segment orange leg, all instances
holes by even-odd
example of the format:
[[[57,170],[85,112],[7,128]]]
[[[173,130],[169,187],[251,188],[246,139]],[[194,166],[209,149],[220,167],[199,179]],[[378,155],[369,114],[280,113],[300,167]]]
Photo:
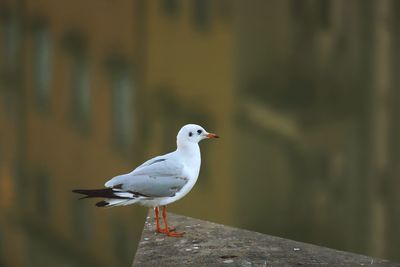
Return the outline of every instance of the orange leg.
[[[156,220],[156,232],[161,233],[167,234],[172,231],[176,231],[175,230],[174,228],[168,228],[168,232],[166,229],[167,228],[162,228],[160,227],[159,216],[159,209],[160,208],[156,207],[153,209],[155,210]],[[164,214],[163,215],[164,217]]]
[[[167,222],[166,207],[167,206],[163,206],[163,217],[165,228],[162,230],[166,231],[164,232],[167,236],[174,237],[182,237],[184,234],[184,232],[175,232],[175,229],[171,230],[168,226]]]
[[[162,230],[164,230],[160,228],[159,217],[159,209],[160,208],[156,207],[153,209],[155,210],[156,220],[156,231],[160,233],[164,233],[163,232]]]

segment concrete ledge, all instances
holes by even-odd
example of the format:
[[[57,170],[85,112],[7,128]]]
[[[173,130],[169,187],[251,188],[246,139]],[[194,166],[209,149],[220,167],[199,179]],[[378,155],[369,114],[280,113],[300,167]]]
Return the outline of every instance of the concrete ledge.
[[[389,261],[317,246],[235,228],[170,213],[168,214],[169,224],[176,227],[178,231],[183,231],[187,233],[181,238],[171,238],[154,232],[154,218],[151,210],[146,221],[142,235],[134,261],[132,266],[224,266],[228,267],[239,266],[243,267],[270,266],[400,266],[400,264]]]

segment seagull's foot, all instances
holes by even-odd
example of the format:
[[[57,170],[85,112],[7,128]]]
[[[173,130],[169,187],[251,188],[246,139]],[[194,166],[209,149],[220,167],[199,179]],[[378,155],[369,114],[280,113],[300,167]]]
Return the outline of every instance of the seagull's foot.
[[[171,237],[181,237],[186,233],[184,232],[169,232],[165,234],[168,236]]]
[[[169,232],[173,232],[177,230],[176,229],[175,227],[168,227],[168,231],[166,228],[162,228],[155,230],[159,233],[168,234]]]

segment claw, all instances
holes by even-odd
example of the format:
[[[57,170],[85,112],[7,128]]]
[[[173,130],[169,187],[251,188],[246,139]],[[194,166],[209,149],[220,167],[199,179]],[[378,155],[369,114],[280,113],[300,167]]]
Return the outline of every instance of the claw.
[[[158,233],[162,233],[167,234],[170,232],[172,232],[176,231],[176,228],[174,227],[169,227],[168,230],[165,228],[158,229],[156,230]]]
[[[171,237],[181,237],[186,233],[184,232],[169,232],[165,234],[168,236]]]

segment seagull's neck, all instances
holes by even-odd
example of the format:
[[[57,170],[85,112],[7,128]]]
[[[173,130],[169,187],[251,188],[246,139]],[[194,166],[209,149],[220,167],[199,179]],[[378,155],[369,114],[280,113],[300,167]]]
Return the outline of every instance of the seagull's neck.
[[[191,142],[187,142],[181,143],[178,142],[177,147],[177,152],[181,154],[185,160],[187,164],[194,166],[200,166],[201,162],[200,148],[199,147],[198,143]]]
[[[190,142],[178,142],[177,145],[177,151],[178,151],[186,156],[193,156],[200,155],[200,149],[198,143]]]

